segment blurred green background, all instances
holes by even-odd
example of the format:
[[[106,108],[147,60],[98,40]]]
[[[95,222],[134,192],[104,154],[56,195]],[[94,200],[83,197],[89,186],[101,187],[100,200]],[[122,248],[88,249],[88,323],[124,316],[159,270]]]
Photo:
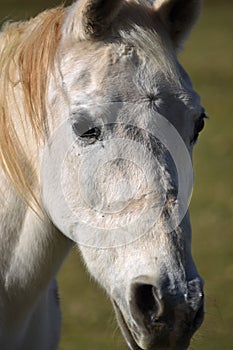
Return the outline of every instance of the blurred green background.
[[[195,178],[195,187],[191,205],[191,213],[193,229],[193,254],[200,271],[206,282],[206,319],[201,329],[194,337],[190,349],[207,350],[229,350],[233,349],[233,210],[233,119],[232,115],[233,99],[233,0],[218,1],[210,0],[205,2],[203,12],[198,25],[186,45],[186,49],[180,56],[181,61],[192,77],[195,87],[202,97],[203,104],[210,118],[196,148],[194,156]],[[117,327],[111,305],[104,294],[89,277],[84,268],[75,248],[66,261],[59,275],[60,291],[63,313],[63,326],[60,350],[70,350],[81,349],[86,350],[127,349]],[[29,17],[46,8],[55,6],[61,2],[53,0],[0,0],[0,22],[9,19],[21,19]]]

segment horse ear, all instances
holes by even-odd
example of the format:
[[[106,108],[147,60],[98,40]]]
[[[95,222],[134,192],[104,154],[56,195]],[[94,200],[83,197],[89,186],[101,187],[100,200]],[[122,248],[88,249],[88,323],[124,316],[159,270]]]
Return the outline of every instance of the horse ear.
[[[177,48],[182,45],[182,44],[191,31],[199,16],[202,4],[202,0],[155,0],[154,6],[161,19],[164,23],[169,32],[175,47]]]
[[[102,35],[111,25],[113,21],[118,14],[123,4],[123,0],[79,0],[74,3],[70,10],[65,26],[66,33],[70,34],[76,39],[85,40]]]

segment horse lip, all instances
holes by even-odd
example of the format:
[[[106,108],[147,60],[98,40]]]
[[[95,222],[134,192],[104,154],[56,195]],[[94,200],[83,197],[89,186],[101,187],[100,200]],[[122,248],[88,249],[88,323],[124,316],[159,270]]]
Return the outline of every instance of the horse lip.
[[[128,326],[120,309],[118,305],[115,300],[113,300],[113,304],[116,315],[116,317],[122,333],[127,343],[127,344],[131,350],[142,350],[144,349],[140,348],[134,339],[134,338]]]
[[[160,349],[161,347],[156,346],[155,344],[148,346],[145,348],[141,348],[137,343],[123,315],[118,305],[115,300],[112,300],[117,320],[122,333],[128,346],[131,350],[151,350]],[[175,349],[178,349],[183,350],[187,349],[190,343],[190,341],[189,340],[186,344],[175,346],[174,350]],[[173,347],[167,345],[166,350],[173,349]],[[164,349],[165,349],[164,345],[162,348]]]

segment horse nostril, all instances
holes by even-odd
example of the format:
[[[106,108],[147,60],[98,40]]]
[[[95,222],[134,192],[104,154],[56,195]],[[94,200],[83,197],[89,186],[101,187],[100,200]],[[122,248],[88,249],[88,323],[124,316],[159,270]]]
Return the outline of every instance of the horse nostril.
[[[202,323],[204,318],[204,295],[201,284],[198,280],[194,280],[190,283],[189,281],[187,294],[184,294],[183,291],[177,290],[176,293],[170,293],[168,288],[159,289],[159,287],[141,282],[135,282],[131,285],[130,306],[131,316],[139,328],[146,329],[150,332],[156,329],[163,329],[163,334],[166,334],[164,332],[169,332],[177,325],[181,324],[182,320],[185,321],[190,330],[196,331]]]
[[[157,322],[159,317],[162,313],[162,304],[158,296],[156,288],[154,286],[147,284],[142,284],[136,283],[132,286],[131,293],[131,310],[134,320],[140,323],[142,319],[147,325],[151,325]]]

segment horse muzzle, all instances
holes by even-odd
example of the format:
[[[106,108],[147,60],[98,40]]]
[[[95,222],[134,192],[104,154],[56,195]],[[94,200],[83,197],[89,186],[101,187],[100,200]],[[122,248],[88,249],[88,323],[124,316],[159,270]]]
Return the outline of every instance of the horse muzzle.
[[[187,293],[180,293],[178,291],[170,293],[155,286],[138,282],[134,282],[131,287],[130,296],[127,308],[119,306],[117,302],[113,301],[114,308],[116,313],[116,317],[124,337],[128,345],[131,350],[184,350],[188,348],[192,336],[202,323],[204,318],[204,296],[201,279],[197,278],[187,283]],[[120,305],[126,305],[125,303]]]

